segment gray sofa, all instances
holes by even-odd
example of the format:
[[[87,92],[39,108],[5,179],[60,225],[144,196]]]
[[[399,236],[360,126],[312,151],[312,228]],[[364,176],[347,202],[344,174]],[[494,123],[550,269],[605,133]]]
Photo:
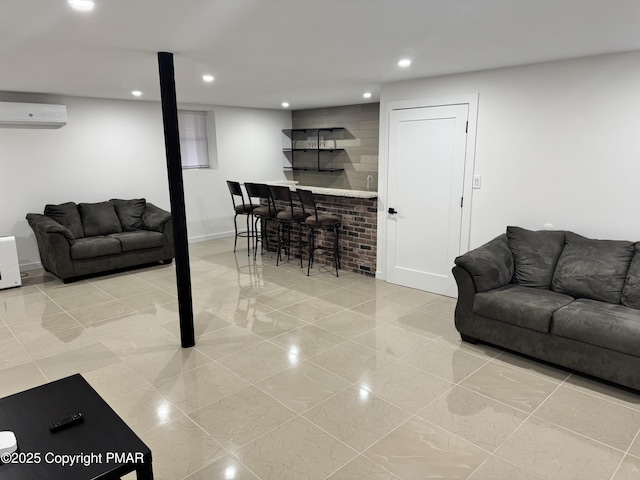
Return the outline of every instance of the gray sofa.
[[[463,340],[474,343],[479,340],[635,389],[640,391],[640,242],[589,239],[571,232],[553,231],[531,231],[516,227],[508,227],[506,232],[484,245],[457,258],[453,271],[458,287],[458,299],[455,312],[455,324]]]
[[[36,237],[42,264],[44,269],[56,275],[66,283],[80,277],[113,270],[156,262],[171,263],[174,256],[173,236],[171,214],[142,199],[123,200],[113,199],[105,202],[76,204],[72,202],[56,205],[45,205],[44,214],[28,213],[26,218]]]

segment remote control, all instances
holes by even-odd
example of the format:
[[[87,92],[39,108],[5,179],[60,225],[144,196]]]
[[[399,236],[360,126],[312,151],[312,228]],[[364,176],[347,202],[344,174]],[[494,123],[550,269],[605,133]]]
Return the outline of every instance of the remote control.
[[[83,422],[84,418],[82,413],[78,412],[70,415],[59,420],[52,422],[49,426],[50,431],[53,433],[77,424]]]

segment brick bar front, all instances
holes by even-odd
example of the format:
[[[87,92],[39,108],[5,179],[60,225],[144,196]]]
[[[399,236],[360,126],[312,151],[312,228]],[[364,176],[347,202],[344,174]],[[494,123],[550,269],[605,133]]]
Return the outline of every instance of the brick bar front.
[[[338,215],[341,219],[340,240],[341,270],[359,273],[370,276],[375,276],[377,250],[376,246],[377,238],[377,198],[354,198],[354,197],[314,194],[318,211]],[[332,265],[333,233],[325,229],[319,229],[316,235],[316,251],[314,259],[314,264]],[[291,240],[293,245],[292,253],[297,256],[298,237],[295,229]],[[306,244],[303,248],[303,261],[308,260]],[[272,239],[269,249],[275,251],[275,243]],[[303,239],[306,240],[307,230],[303,225]],[[270,233],[274,233],[275,226],[269,226]],[[294,200],[298,200],[294,192],[293,193]]]

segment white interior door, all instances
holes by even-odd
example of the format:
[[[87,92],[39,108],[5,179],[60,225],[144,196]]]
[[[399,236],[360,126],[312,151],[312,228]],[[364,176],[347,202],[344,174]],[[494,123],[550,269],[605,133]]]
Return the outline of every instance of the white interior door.
[[[390,114],[389,135],[387,238],[387,281],[394,283],[449,296],[456,296],[456,286],[451,270],[454,258],[460,254],[461,244],[463,195],[464,189],[467,126],[469,105],[461,104],[393,110]]]

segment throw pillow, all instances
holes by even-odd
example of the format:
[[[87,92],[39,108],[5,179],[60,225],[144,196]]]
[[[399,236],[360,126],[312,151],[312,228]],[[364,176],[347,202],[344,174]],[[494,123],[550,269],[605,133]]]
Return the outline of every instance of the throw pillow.
[[[546,289],[550,288],[554,271],[558,260],[563,249],[565,240],[565,233],[561,231],[531,231],[519,227],[507,226],[508,243],[514,259],[514,283],[522,286]]]
[[[635,252],[633,260],[631,262],[627,275],[624,288],[622,292],[621,303],[626,306],[638,309],[640,309],[640,242],[635,243]]]
[[[114,233],[122,232],[122,228],[113,204],[111,201],[96,203],[80,203],[78,207],[84,230],[86,236],[108,235]]]
[[[595,240],[586,238],[571,232],[566,232],[566,239],[565,246],[556,266],[552,282],[552,290],[578,298],[587,298],[614,304],[620,304],[622,292],[634,251],[634,243],[625,241],[603,240]]]
[[[146,200],[142,198],[140,199],[123,200],[121,199],[113,199],[112,201],[114,205],[121,224],[123,231],[130,231],[141,230],[143,226],[142,223],[142,216],[146,206]]]
[[[77,205],[73,202],[69,202],[56,205],[49,204],[45,205],[44,214],[56,221],[70,230],[75,238],[84,238],[84,233],[83,226]]]

